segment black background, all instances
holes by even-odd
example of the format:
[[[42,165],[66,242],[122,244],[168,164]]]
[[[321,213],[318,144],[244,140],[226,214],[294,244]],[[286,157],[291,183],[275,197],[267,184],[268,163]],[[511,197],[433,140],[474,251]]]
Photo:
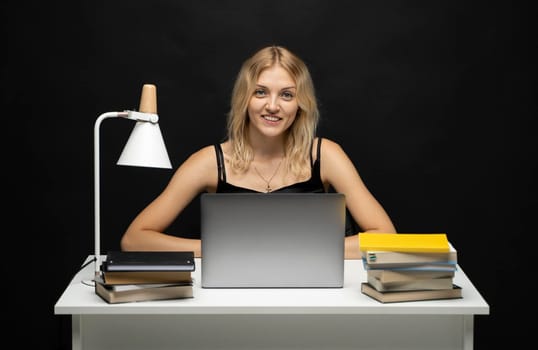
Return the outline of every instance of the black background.
[[[9,308],[2,318],[10,323],[10,336],[19,343],[54,349],[70,349],[70,317],[54,315],[54,305],[86,256],[93,253],[93,129],[96,118],[105,111],[137,110],[143,83],[156,84],[161,128],[174,169],[194,150],[222,139],[233,81],[243,60],[261,47],[272,44],[284,45],[304,59],[311,70],[318,96],[322,118],[318,134],[339,142],[353,160],[367,185],[388,211],[399,232],[445,232],[458,250],[460,265],[491,307],[489,316],[475,316],[475,345],[477,349],[528,344],[525,338],[533,329],[519,318],[534,304],[530,283],[535,280],[529,260],[535,235],[537,143],[535,139],[537,114],[535,14],[527,2],[457,1],[194,1],[155,0],[149,1],[8,1],[1,4],[4,44],[2,70],[3,141],[4,209],[3,251],[6,259],[2,265],[4,302]],[[132,218],[164,188],[173,170],[122,167],[114,165],[134,123],[112,118],[101,125],[101,218],[102,250],[117,249],[120,236]],[[169,230],[186,236],[197,235],[199,213],[196,200]]]

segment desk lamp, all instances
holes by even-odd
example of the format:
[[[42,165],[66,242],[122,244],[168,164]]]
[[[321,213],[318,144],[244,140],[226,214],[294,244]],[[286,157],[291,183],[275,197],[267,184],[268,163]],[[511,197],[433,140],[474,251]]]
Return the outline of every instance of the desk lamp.
[[[117,163],[119,165],[148,167],[159,168],[172,168],[159,126],[158,121],[156,98],[156,89],[155,85],[149,84],[144,84],[142,91],[139,108],[139,112],[127,110],[122,112],[109,112],[101,114],[96,120],[94,128],[94,223],[95,254],[95,275],[99,274],[101,265],[100,246],[100,186],[99,131],[101,122],[105,119],[119,117],[136,121],[135,125]]]

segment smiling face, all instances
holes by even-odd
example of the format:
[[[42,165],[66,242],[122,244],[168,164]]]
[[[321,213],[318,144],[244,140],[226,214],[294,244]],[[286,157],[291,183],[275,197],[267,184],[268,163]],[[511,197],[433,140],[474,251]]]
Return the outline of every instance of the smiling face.
[[[277,64],[262,71],[257,80],[254,92],[250,99],[247,111],[249,119],[250,132],[268,137],[281,136],[293,123],[296,117],[298,109],[298,104],[296,94],[297,87],[295,82],[288,72]]]

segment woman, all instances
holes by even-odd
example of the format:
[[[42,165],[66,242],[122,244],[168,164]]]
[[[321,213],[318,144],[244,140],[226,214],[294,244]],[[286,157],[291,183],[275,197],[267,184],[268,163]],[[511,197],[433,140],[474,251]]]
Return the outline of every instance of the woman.
[[[194,153],[178,168],[164,191],[133,220],[121,240],[122,250],[193,250],[196,256],[201,256],[201,243],[199,239],[181,238],[164,233],[186,206],[201,192],[327,192],[330,188],[345,195],[347,209],[360,228],[361,232],[396,232],[393,224],[383,208],[365,186],[352,162],[337,143],[315,136],[319,116],[313,83],[308,69],[303,61],[285,48],[276,45],[262,49],[244,62],[234,85],[227,124],[228,136],[226,142],[205,147]],[[357,232],[346,233],[345,258],[360,258]]]

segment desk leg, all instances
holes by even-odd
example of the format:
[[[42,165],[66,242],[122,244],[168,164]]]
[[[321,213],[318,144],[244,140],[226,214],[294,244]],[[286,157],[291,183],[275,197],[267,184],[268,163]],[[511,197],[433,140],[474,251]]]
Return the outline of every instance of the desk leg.
[[[474,316],[472,315],[463,315],[463,349],[466,350],[472,350],[474,345]]]
[[[72,320],[72,350],[82,350],[82,319],[81,315],[73,315],[71,316]]]

